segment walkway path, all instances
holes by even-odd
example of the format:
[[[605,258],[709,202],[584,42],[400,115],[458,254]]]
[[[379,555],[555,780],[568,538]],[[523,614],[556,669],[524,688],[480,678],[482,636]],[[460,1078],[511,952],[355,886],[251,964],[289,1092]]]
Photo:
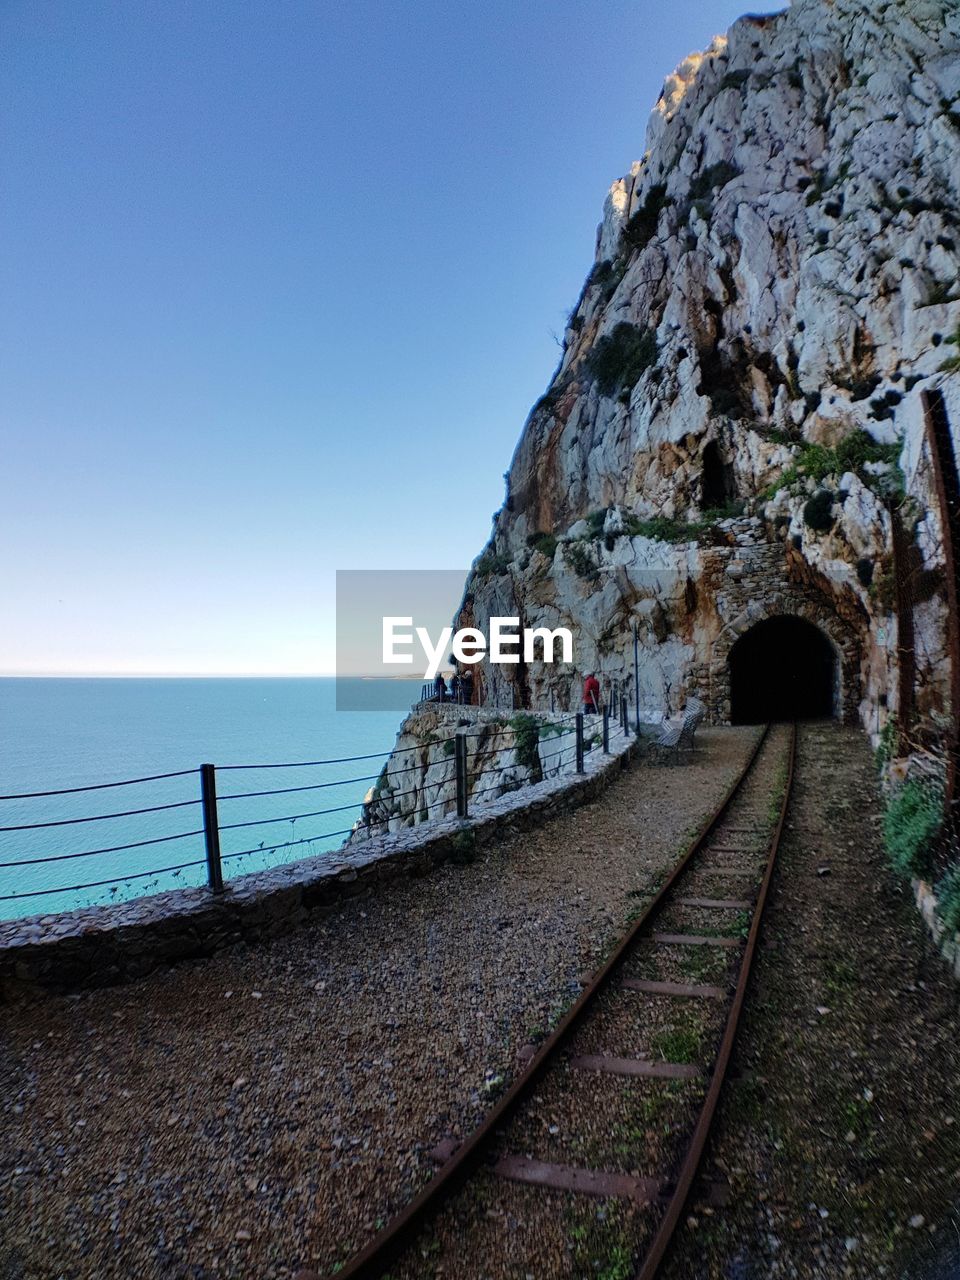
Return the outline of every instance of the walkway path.
[[[450,867],[349,907],[267,947],[231,952],[129,986],[4,1012],[0,1051],[0,1274],[27,1278],[209,1280],[289,1277],[304,1263],[327,1269],[370,1236],[378,1219],[404,1204],[433,1170],[423,1153],[448,1132],[469,1132],[515,1062],[518,1049],[570,1000],[579,975],[595,966],[656,874],[675,858],[686,834],[718,801],[746,757],[755,729],[703,731],[695,764],[632,769],[597,802],[531,833],[519,834],[467,867]]]

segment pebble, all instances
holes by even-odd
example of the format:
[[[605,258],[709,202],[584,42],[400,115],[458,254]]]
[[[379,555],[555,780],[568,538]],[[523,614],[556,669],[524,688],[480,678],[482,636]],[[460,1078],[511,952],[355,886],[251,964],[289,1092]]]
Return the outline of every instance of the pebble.
[[[920,1229],[924,1224],[925,1220],[924,1215],[918,1213],[911,1217],[908,1222],[909,1227],[913,1229]]]

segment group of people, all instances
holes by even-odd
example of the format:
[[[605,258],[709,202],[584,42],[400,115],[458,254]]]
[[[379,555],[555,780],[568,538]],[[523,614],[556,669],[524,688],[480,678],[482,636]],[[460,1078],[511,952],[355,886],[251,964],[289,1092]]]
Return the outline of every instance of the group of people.
[[[472,703],[473,687],[473,673],[468,669],[462,673],[455,667],[448,683],[441,672],[437,672],[434,681],[434,698],[440,702],[452,702],[468,705]],[[582,698],[584,714],[602,714],[604,703],[600,683],[594,672],[588,672],[584,681]]]
[[[454,702],[460,704],[468,704],[472,703],[473,685],[473,675],[468,669],[461,675],[458,669],[454,668],[448,686],[442,673],[438,672],[434,680],[434,696],[438,702]]]

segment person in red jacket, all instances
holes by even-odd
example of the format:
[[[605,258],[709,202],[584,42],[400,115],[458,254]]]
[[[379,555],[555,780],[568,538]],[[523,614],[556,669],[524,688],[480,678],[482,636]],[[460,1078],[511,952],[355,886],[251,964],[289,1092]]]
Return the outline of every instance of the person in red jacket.
[[[601,709],[600,700],[601,696],[600,685],[594,672],[587,674],[583,688],[583,709],[585,714],[599,714]]]

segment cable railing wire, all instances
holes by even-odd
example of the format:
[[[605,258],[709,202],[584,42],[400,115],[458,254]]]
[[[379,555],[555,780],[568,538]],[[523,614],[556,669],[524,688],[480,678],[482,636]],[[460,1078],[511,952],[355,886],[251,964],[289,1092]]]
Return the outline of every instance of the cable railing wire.
[[[194,799],[105,814],[43,822],[0,827],[0,833],[50,828],[139,815],[182,808],[202,803],[198,797]]]
[[[33,890],[20,893],[0,895],[0,901],[9,901],[57,893],[77,892],[88,889],[122,884],[135,880],[168,874],[192,867],[205,866],[205,860],[197,860],[172,866],[144,872],[119,875],[104,880],[77,885]]]
[[[380,752],[324,760],[270,763],[221,765],[217,766],[218,770],[225,771],[314,767],[332,764],[349,763],[389,756],[392,752],[388,749]]]
[[[51,790],[26,793],[17,793],[5,795],[0,795],[0,801],[40,798],[113,788],[178,777],[188,776],[197,772],[195,768],[139,777],[132,779]]]
[[[293,822],[301,818],[320,816],[358,808],[358,804],[355,802],[350,804],[317,811],[309,811],[281,817],[273,817],[219,825],[220,832],[261,825],[267,825],[289,821]]]
[[[219,855],[222,862],[338,839],[358,831],[372,832],[402,816],[395,813],[376,818],[369,813],[370,801],[359,801],[312,811],[219,824],[214,804],[214,820],[219,832],[290,822],[358,810],[358,821],[350,828]],[[219,795],[216,800],[236,800],[315,791],[383,779],[388,781],[413,771],[424,774],[417,785],[398,792],[387,789],[390,805],[409,796],[422,796],[428,787],[447,785],[456,778],[454,754],[373,774],[302,785]],[[87,850],[33,856],[0,863],[0,868],[22,867],[112,854],[205,835],[203,828]],[[122,873],[104,880],[0,895],[0,901],[12,901],[58,893],[70,893],[168,875],[205,864],[200,859],[151,870]],[[207,803],[197,798],[109,813],[0,827],[0,833],[40,830],[159,813]],[[205,766],[200,770],[181,770],[106,783],[0,796],[0,800],[24,800],[82,793],[199,774],[213,766]],[[320,760],[219,766],[222,771],[318,767],[367,760],[390,760],[390,751]],[[574,725],[558,731],[558,726],[577,719],[578,713],[550,713],[551,718],[540,725],[538,748],[577,732]],[[518,726],[490,722],[421,744],[434,747],[454,742],[459,737],[476,739],[494,730],[516,735]],[[572,746],[566,746],[539,756],[541,766],[565,756],[572,763]],[[500,770],[491,765],[468,771],[471,785]],[[620,722],[610,718],[607,737],[630,736]],[[443,774],[439,777],[429,776],[438,766]]]
[[[260,792],[238,793],[229,793],[218,796],[218,800],[251,798],[264,795],[282,794],[301,791],[325,789],[335,786],[344,785],[360,782],[376,780],[381,775],[377,774],[344,779],[340,779],[301,787],[289,788],[282,788]]]
[[[218,801],[242,799],[309,791],[366,781],[374,781],[381,777],[381,773],[359,777],[334,780],[316,784],[310,784],[294,787],[272,789],[242,793],[226,793],[218,795]],[[390,770],[386,776],[392,777],[400,774],[422,769],[420,762],[415,764]],[[447,760],[431,762],[427,767],[431,767],[435,764],[446,764]],[[441,742],[452,741],[453,738],[438,740]],[[448,758],[452,762],[453,756]]]
[[[0,862],[0,867],[6,868],[73,859],[123,851],[195,836],[201,836],[205,833],[201,828],[192,831],[145,839],[126,844],[85,851],[54,855],[47,855],[35,858],[29,858],[11,862]]]
[[[313,843],[319,840],[333,839],[339,836],[351,834],[356,828],[352,827],[344,830],[302,838],[294,841],[285,842],[271,846],[256,846],[249,849],[222,855],[221,860],[224,862],[256,854],[263,854]]]

